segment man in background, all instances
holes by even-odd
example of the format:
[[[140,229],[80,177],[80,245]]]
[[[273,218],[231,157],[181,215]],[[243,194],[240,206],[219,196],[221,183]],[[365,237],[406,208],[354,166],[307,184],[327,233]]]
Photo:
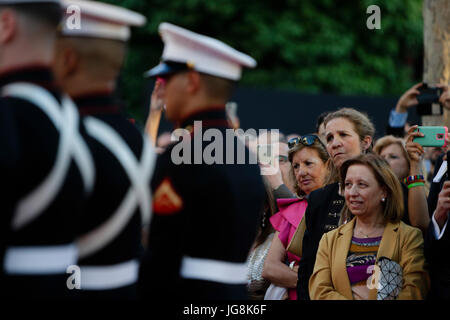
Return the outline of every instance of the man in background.
[[[1,244],[1,268],[0,279],[1,295],[7,298],[34,299],[62,299],[68,296],[66,268],[77,263],[77,249],[75,244],[76,222],[81,212],[85,197],[92,188],[95,170],[87,147],[79,132],[79,116],[69,99],[61,94],[58,90],[51,71],[57,27],[60,21],[62,10],[59,1],[22,1],[0,1],[0,84],[1,88],[0,109],[0,148],[0,167],[2,179],[2,211],[0,224]]]
[[[155,153],[150,143],[124,115],[122,106],[115,94],[117,79],[125,58],[127,42],[130,36],[130,26],[142,26],[146,20],[143,16],[135,12],[119,7],[95,1],[64,0],[64,7],[79,6],[81,14],[80,28],[70,28],[64,23],[56,45],[54,69],[59,84],[74,100],[83,118],[86,128],[86,138],[95,161],[96,177],[93,191],[87,202],[83,215],[80,217],[77,241],[79,252],[78,264],[81,271],[81,286],[80,297],[88,299],[137,299],[137,283],[139,263],[142,251],[142,230],[149,222],[151,211],[151,200],[150,181],[154,166]]]

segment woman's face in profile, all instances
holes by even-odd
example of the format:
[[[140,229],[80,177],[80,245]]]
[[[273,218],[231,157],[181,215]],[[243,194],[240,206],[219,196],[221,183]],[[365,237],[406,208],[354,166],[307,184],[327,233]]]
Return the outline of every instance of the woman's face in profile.
[[[383,188],[379,184],[370,168],[361,164],[354,164],[348,168],[344,184],[344,195],[347,206],[353,215],[358,216],[367,216],[379,214],[382,214],[383,210],[382,202],[382,198],[386,198],[386,194]]]

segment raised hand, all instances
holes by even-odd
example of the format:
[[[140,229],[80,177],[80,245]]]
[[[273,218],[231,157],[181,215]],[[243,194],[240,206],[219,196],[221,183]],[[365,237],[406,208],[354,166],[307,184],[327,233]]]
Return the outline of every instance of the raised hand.
[[[417,97],[420,93],[418,89],[423,85],[422,81],[421,83],[416,84],[404,93],[399,99],[396,106],[396,112],[401,113],[405,113],[407,112],[408,108],[412,107],[418,104],[418,102]]]
[[[419,143],[412,141],[416,137],[422,137],[425,135],[421,132],[417,131],[418,125],[413,125],[415,126],[411,126],[407,133],[406,141],[406,145],[405,146],[411,161],[411,166],[415,165],[420,162],[424,153],[424,148]]]

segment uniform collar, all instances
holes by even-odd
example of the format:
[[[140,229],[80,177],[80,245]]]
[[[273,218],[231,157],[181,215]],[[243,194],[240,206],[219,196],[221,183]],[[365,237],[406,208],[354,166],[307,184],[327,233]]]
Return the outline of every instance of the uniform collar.
[[[120,114],[122,109],[121,104],[115,96],[112,91],[104,90],[106,91],[100,91],[92,92],[77,96],[73,97],[73,99],[78,108],[81,115],[87,115],[110,114]]]
[[[228,122],[224,104],[215,106],[208,107],[208,109],[193,113],[187,117],[181,123],[180,128],[194,127],[194,121],[202,121],[202,128],[209,127],[226,127],[231,128],[229,121]]]
[[[54,78],[50,67],[48,66],[36,64],[37,65],[30,65],[12,68],[5,70],[0,73],[0,86],[4,86],[11,83],[20,82],[24,82],[33,83],[43,87],[51,91],[59,91],[54,81]]]

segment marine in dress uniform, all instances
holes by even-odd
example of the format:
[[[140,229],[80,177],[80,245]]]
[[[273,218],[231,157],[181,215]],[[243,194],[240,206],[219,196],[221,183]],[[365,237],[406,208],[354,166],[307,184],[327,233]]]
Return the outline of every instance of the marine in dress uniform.
[[[0,28],[1,39],[0,70],[0,125],[2,132],[0,139],[0,167],[2,179],[1,250],[1,263],[0,282],[1,294],[4,298],[37,299],[55,298],[60,299],[67,297],[66,269],[77,262],[77,249],[75,244],[76,224],[87,194],[92,189],[95,170],[90,153],[80,133],[80,122],[78,113],[73,103],[57,89],[50,68],[56,29],[61,17],[61,7],[58,1],[23,1],[0,1],[0,19],[5,22]]]
[[[155,154],[150,142],[124,115],[120,104],[114,94],[116,80],[124,59],[126,43],[130,35],[130,26],[142,26],[146,20],[142,15],[123,8],[94,1],[63,1],[64,7],[79,6],[81,14],[81,28],[72,28],[65,22],[56,46],[55,73],[65,91],[74,99],[86,127],[88,144],[95,162],[96,176],[94,187],[79,223],[79,236],[77,240],[81,278],[79,296],[84,299],[137,299],[137,283],[139,263],[143,251],[141,234],[144,225],[148,225],[151,212],[151,196],[150,183],[155,163]],[[70,15],[66,15],[66,19],[70,19]]]
[[[221,90],[240,78],[242,66],[254,67],[256,63],[252,58],[231,48],[222,42],[190,31],[168,23],[161,23],[159,30],[165,45],[162,57],[162,63],[148,72],[148,76],[165,78],[166,82],[164,99],[166,104],[166,117],[180,127],[191,133],[183,137],[191,142],[186,163],[174,164],[173,153],[179,144],[172,145],[158,157],[152,184],[153,196],[153,215],[149,233],[148,248],[141,266],[139,283],[141,298],[146,301],[166,299],[184,300],[208,299],[247,299],[247,269],[246,260],[255,237],[264,198],[264,188],[258,164],[237,164],[238,149],[243,148],[247,160],[250,152],[235,135],[231,134],[232,149],[225,147],[226,130],[231,128],[226,116],[225,104],[230,95],[207,90],[204,84],[221,83],[214,89]],[[214,151],[224,156],[223,164],[217,163],[207,164],[203,161],[194,165],[195,158],[203,154],[210,142],[202,141],[202,132],[211,129],[223,137],[223,145]],[[225,159],[233,152],[233,164],[226,164]],[[195,121],[201,121],[202,129],[195,125]],[[195,140],[201,144],[195,146]]]

